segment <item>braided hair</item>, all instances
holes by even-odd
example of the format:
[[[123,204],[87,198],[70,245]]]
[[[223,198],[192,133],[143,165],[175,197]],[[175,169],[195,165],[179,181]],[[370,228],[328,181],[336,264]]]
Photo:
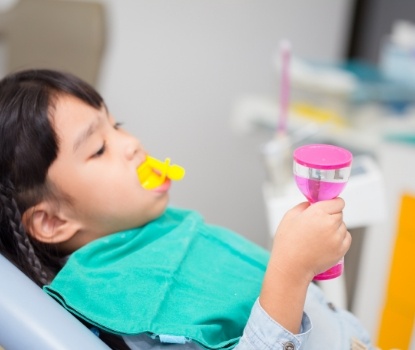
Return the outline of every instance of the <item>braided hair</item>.
[[[53,245],[42,243],[37,241],[27,233],[22,223],[22,214],[44,199],[63,198],[47,179],[47,173],[50,166],[57,157],[59,148],[59,140],[53,128],[52,120],[55,102],[58,97],[65,94],[74,96],[91,106],[98,109],[103,105],[103,99],[91,86],[71,74],[49,70],[27,70],[8,75],[0,81],[0,252],[35,282],[40,286],[49,283],[61,267],[59,253]]]

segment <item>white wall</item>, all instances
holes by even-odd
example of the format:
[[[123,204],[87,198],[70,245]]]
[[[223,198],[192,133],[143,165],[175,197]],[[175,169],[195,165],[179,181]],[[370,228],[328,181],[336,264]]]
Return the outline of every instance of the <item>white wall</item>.
[[[274,94],[277,86],[274,70],[273,59],[279,40],[285,37],[291,40],[296,53],[306,57],[331,61],[341,58],[347,37],[348,21],[352,1],[348,0],[143,0],[104,0],[108,7],[109,39],[100,87],[110,109],[144,144],[153,155],[162,158],[168,156],[185,167],[188,172],[184,181],[176,184],[172,190],[172,204],[196,209],[202,212],[208,221],[229,227],[264,245],[268,239],[266,218],[261,189],[264,174],[258,151],[261,139],[236,136],[228,125],[234,101],[246,94]]]
[[[263,139],[238,136],[230,129],[230,116],[235,100],[245,95],[255,94],[274,96],[277,88],[273,60],[280,39],[287,38],[293,43],[295,53],[305,57],[328,61],[338,60],[343,52],[347,37],[348,23],[352,0],[102,0],[108,7],[108,44],[99,89],[115,117],[140,139],[154,156],[171,158],[186,168],[187,174],[184,181],[176,184],[172,190],[172,204],[196,209],[202,212],[208,221],[229,227],[263,245],[267,243],[268,237],[265,209],[261,189],[264,174],[258,148]],[[0,0],[0,11],[14,4],[18,0]],[[4,68],[4,51],[0,43],[0,69]]]

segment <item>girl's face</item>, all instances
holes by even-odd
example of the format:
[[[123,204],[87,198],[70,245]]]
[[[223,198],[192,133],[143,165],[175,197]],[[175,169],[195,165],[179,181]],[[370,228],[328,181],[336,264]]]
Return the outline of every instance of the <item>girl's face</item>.
[[[77,232],[70,239],[70,249],[73,250],[99,237],[115,232],[143,225],[156,218],[164,212],[168,202],[168,191],[170,183],[166,183],[158,189],[150,191],[143,188],[138,180],[136,169],[145,160],[146,152],[138,140],[119,127],[107,110],[103,107],[99,110],[94,109],[75,97],[69,96],[60,96],[57,101],[52,122],[59,139],[59,151],[57,159],[53,162],[48,171],[48,179],[72,200],[70,204],[62,203],[67,218],[76,222],[78,226]]]

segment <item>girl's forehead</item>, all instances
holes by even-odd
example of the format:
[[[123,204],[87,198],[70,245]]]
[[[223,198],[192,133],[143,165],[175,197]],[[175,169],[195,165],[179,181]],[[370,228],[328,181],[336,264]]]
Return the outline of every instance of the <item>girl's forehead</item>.
[[[98,109],[73,96],[67,95],[59,97],[56,101],[52,117],[55,130],[61,140],[66,140],[75,144],[79,138],[86,134],[91,134],[100,122],[108,118],[108,114],[105,105]]]
[[[78,98],[74,96],[68,95],[58,96],[54,108],[53,116],[56,121],[61,123],[87,122],[93,119],[104,117],[108,115],[105,105],[98,109],[90,105]]]

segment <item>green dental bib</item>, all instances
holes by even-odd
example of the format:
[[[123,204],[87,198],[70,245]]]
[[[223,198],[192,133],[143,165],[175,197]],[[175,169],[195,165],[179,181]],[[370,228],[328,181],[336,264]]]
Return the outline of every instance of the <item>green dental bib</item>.
[[[259,294],[269,256],[268,252],[226,229],[206,224],[196,212],[169,208],[160,218],[142,227],[117,233],[95,240],[72,254],[63,268],[49,286],[45,286],[44,290],[62,304],[67,310],[99,328],[122,335],[134,335],[146,332],[153,336],[162,335],[182,336],[197,342],[209,349],[233,348],[239,341],[253,305]]]

